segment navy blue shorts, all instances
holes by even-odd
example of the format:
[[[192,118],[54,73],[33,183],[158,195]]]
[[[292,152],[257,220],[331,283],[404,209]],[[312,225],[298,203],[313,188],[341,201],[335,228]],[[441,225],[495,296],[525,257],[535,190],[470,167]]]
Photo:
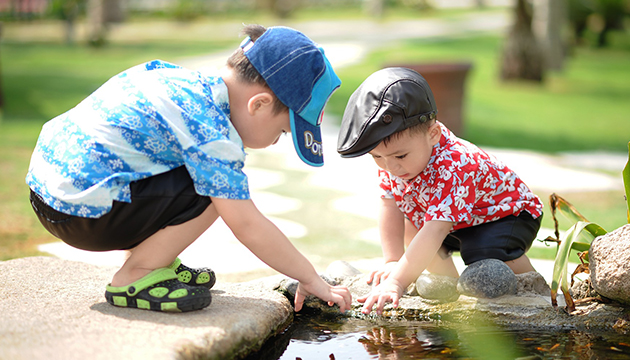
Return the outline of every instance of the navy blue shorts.
[[[114,201],[111,211],[99,218],[86,218],[69,215],[57,211],[44,203],[39,195],[31,191],[30,198],[31,204],[42,225],[52,234],[72,246],[80,249],[94,251],[124,250],[132,248],[165,227],[184,223],[201,215],[211,203],[211,198],[196,194],[193,182],[184,166],[173,170],[131,183],[131,203]]]
[[[542,216],[535,219],[526,211],[522,211],[518,217],[512,215],[495,221],[457,230],[449,234],[443,242],[443,246],[450,251],[459,251],[466,265],[485,259],[498,259],[504,261],[514,260],[522,256],[528,251],[540,228]]]

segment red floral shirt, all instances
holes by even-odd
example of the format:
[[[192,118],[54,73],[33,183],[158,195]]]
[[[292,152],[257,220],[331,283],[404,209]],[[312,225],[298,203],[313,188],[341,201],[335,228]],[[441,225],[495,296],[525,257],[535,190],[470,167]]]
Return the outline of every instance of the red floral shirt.
[[[385,197],[394,199],[399,209],[420,229],[426,221],[436,220],[454,222],[452,231],[497,220],[510,215],[518,216],[524,209],[535,218],[541,216],[543,206],[540,200],[523,182],[515,173],[493,156],[488,154],[474,145],[457,137],[440,123],[442,134],[439,143],[435,146],[427,167],[415,178],[409,181],[396,177],[384,170],[379,170],[380,186],[386,193]]]

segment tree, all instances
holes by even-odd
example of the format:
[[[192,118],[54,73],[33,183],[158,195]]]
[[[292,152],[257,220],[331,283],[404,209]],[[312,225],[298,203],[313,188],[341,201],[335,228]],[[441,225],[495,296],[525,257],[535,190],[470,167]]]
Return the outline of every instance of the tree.
[[[288,18],[293,11],[297,9],[300,5],[300,1],[292,0],[256,0],[256,7],[259,9],[270,10],[274,14],[280,18]]]
[[[564,30],[568,22],[568,8],[565,0],[535,0],[533,18],[532,28],[535,35],[543,52],[545,69],[556,70],[562,70],[567,51],[567,42],[564,35]]]
[[[623,29],[623,22],[626,12],[624,0],[598,0],[596,3],[596,12],[602,16],[604,22],[603,27],[599,33],[597,43],[598,47],[604,47],[608,45],[608,40],[607,36],[609,31]]]
[[[532,31],[532,9],[529,5],[526,0],[518,0],[514,9],[515,20],[506,40],[503,50],[502,59],[501,78],[504,80],[514,80],[521,79],[542,82],[544,73],[544,64],[543,55],[539,45]]]
[[[66,34],[66,44],[74,44],[76,39],[75,24],[77,19],[85,5],[85,0],[52,0],[51,5],[52,13],[57,17],[61,19],[65,22]]]
[[[584,42],[584,33],[588,28],[597,34],[596,43],[598,47],[606,47],[608,44],[608,33],[613,30],[620,30],[624,28],[624,18],[630,9],[630,1],[626,0],[569,0],[569,17],[572,28],[575,44],[580,44]],[[591,26],[589,26],[589,19],[596,21],[591,21]]]
[[[572,45],[578,45],[584,42],[584,33],[587,28],[587,22],[588,18],[594,11],[595,6],[593,0],[568,0],[568,15],[573,37],[572,41]]]
[[[2,83],[1,78],[2,80],[1,73],[1,66],[0,69],[0,121],[2,120],[1,115],[2,110],[4,106],[4,97],[2,89]],[[0,40],[2,36],[2,27],[3,25],[1,21],[0,24]]]
[[[363,7],[365,12],[369,15],[376,18],[380,18],[384,15],[385,1],[383,0],[364,0],[363,3]]]
[[[120,0],[87,0],[88,30],[88,43],[93,46],[102,46],[106,43],[109,24],[122,21],[124,17]]]

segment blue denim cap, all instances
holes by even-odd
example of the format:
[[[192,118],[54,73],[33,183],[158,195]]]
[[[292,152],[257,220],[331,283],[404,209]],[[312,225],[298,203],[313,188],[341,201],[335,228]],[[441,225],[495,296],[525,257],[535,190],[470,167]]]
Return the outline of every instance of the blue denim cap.
[[[278,99],[289,108],[291,123],[291,130],[294,146],[300,158],[307,164],[314,166],[323,166],[322,140],[320,126],[325,105],[332,94],[342,83],[334,72],[322,49],[310,39],[299,31],[285,27],[270,27],[254,42],[248,37],[240,44],[245,55],[265,80]]]

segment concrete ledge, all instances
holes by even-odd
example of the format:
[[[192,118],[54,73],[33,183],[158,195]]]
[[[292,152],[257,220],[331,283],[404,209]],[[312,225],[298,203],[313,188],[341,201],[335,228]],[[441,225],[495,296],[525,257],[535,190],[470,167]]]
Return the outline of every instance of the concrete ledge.
[[[105,287],[117,268],[99,266],[47,257],[31,257],[0,262],[0,357],[10,359],[167,359],[180,358],[231,359],[258,349],[266,339],[285,328],[292,321],[293,309],[285,297],[257,282],[237,284],[218,283],[212,290],[213,300],[211,305],[203,310],[180,314],[171,314],[133,309],[117,308],[106,303],[104,296]]]

